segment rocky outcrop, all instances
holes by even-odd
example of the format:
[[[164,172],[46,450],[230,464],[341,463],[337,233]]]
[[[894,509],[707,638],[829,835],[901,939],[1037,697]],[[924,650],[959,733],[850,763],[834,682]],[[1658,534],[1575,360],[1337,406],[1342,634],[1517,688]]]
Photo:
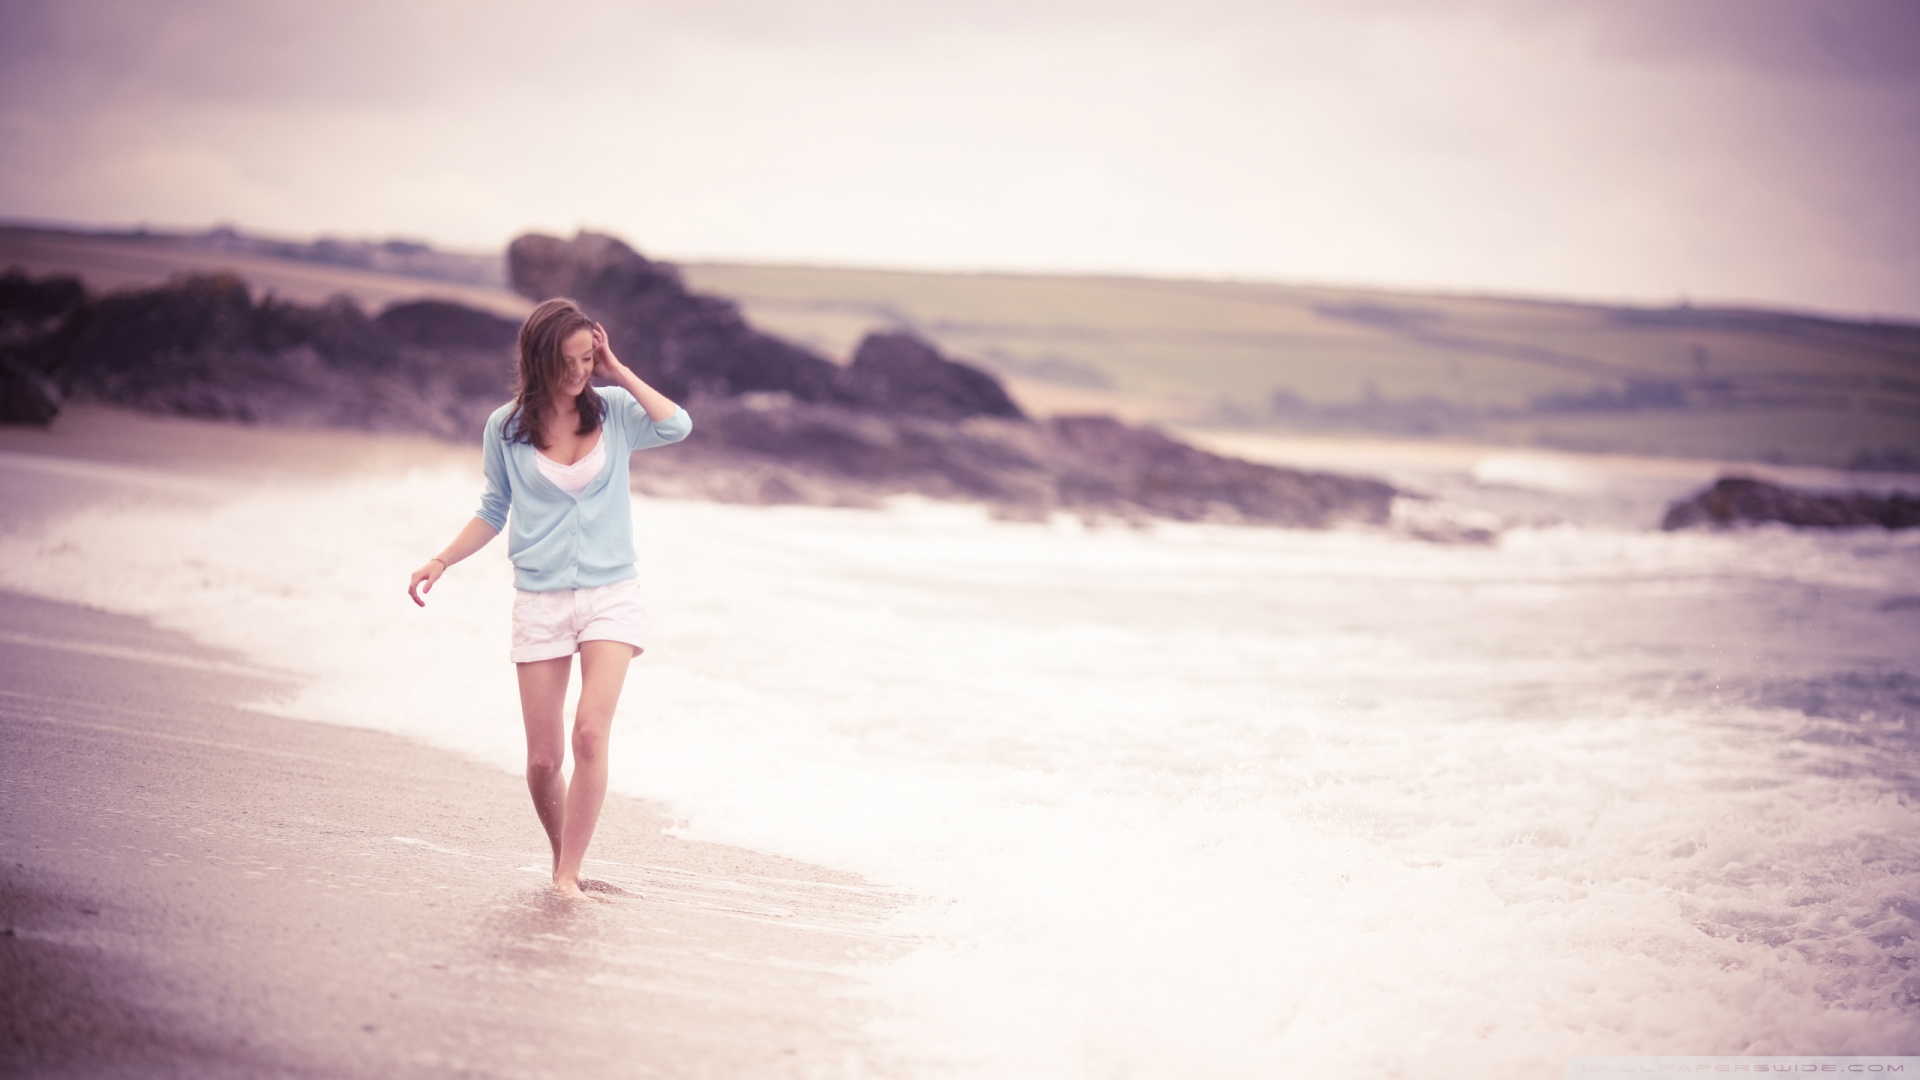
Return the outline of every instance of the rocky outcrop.
[[[487,312],[441,301],[421,301],[391,305],[372,321],[400,353],[407,370],[422,373],[428,382],[440,381],[461,404],[456,411],[484,420],[485,411],[512,396],[519,323]]]
[[[1385,524],[1395,491],[1379,481],[1274,468],[1203,452],[1150,429],[1133,428],[1104,417],[1063,417],[1036,423],[979,416],[959,423],[912,416],[883,416],[842,406],[809,404],[759,394],[741,398],[700,401],[694,434],[672,454],[651,455],[636,465],[635,485],[651,493],[741,502],[871,506],[892,495],[912,494],[985,503],[1002,517],[1033,520],[1061,511],[1092,519],[1201,521],[1315,527],[1351,522]]]
[[[71,277],[29,278],[16,268],[0,275],[0,423],[48,424],[58,412],[64,398],[46,370],[36,362],[28,345],[80,303],[84,294],[79,280]]]
[[[36,330],[65,315],[84,299],[84,290],[78,278],[57,275],[38,279],[31,278],[17,268],[10,268],[0,276],[0,333]]]
[[[482,346],[481,320],[491,320],[493,334],[518,332],[515,324],[476,311],[419,311],[421,307],[453,309],[455,305],[406,305],[374,320],[345,298],[312,308],[271,298],[256,302],[243,282],[230,275],[183,276],[159,288],[127,291],[82,300],[53,328],[21,344],[17,358],[50,378],[66,396],[158,412],[209,418],[417,431],[452,437],[470,437],[501,397],[512,370],[512,351]]]
[[[869,333],[860,343],[845,374],[845,382],[853,397],[866,408],[885,413],[955,420],[975,415],[1025,420],[1025,416],[996,378],[984,371],[946,358],[933,346],[908,332]]]
[[[732,397],[758,391],[784,394],[799,402],[844,405],[882,414],[957,420],[971,416],[1022,417],[1020,410],[990,373],[949,358],[910,333],[870,334],[859,346],[850,365],[844,368],[803,348],[752,329],[730,301],[689,291],[674,266],[647,259],[616,238],[583,232],[570,240],[536,234],[519,237],[508,248],[508,271],[514,289],[532,300],[569,296],[605,325],[615,352],[647,380],[672,396]]]
[[[671,455],[654,455],[641,461],[642,470],[654,476],[645,489],[739,502],[871,506],[890,496],[911,493],[937,498],[987,502],[1015,516],[1032,516],[1048,504],[1046,473],[1030,445],[1033,425],[1009,421],[979,421],[963,424],[908,417],[888,417],[844,406],[797,402],[784,396],[756,394],[732,399],[703,399],[694,404],[695,432]],[[656,466],[671,470],[670,475],[657,475]]]
[[[643,378],[671,396],[729,397],[757,391],[786,393],[799,401],[853,403],[835,364],[804,349],[750,328],[731,301],[690,292],[672,265],[647,259],[614,237],[583,232],[570,241],[532,233],[515,239],[508,248],[508,277],[515,291],[535,300],[569,296],[606,326],[613,350]]]
[[[378,315],[373,321],[392,341],[401,345],[437,349],[480,350],[495,356],[511,356],[517,342],[519,323],[487,312],[444,301],[418,301],[392,305]]]
[[[1060,418],[1031,424],[992,374],[944,356],[928,342],[901,331],[868,335],[846,368],[750,328],[731,303],[689,292],[672,266],[648,260],[613,237],[583,233],[570,240],[538,235],[518,237],[509,248],[509,277],[517,291],[533,300],[569,295],[606,324],[616,352],[668,393],[696,397],[699,418],[692,436],[675,454],[650,457],[635,481],[647,490],[751,502],[794,502],[865,505],[902,493],[985,502],[1007,517],[1039,517],[1058,510],[1099,517],[1229,521],[1318,527],[1342,521],[1385,522],[1394,491],[1378,481],[1296,472],[1208,454],[1158,432],[1099,417]]]
[[[1799,527],[1832,528],[1880,527],[1888,530],[1920,527],[1920,498],[1900,493],[1884,496],[1861,493],[1823,494],[1796,490],[1748,478],[1723,477],[1708,489],[1671,505],[1662,520],[1662,528],[1669,531],[1693,527],[1724,527],[1746,523],[1777,522]]]
[[[0,423],[19,423],[45,426],[51,422],[63,403],[63,396],[51,379],[16,357],[0,349]]]
[[[1205,452],[1151,429],[1131,427],[1107,416],[1053,418],[1045,423],[1046,460],[1051,467],[1060,505],[1068,509],[1121,507],[1176,520],[1226,520],[1319,527],[1346,521],[1384,523],[1395,491],[1390,485],[1372,480],[1279,468]]]
[[[649,261],[615,239],[586,234],[569,241],[523,236],[509,250],[513,281],[528,296],[571,295],[606,325],[617,353],[649,380],[687,403],[698,418],[692,437],[672,454],[648,455],[634,482],[643,490],[744,502],[871,505],[901,493],[982,502],[1003,516],[1036,520],[1054,512],[1137,521],[1153,518],[1319,527],[1347,521],[1386,523],[1394,490],[1376,481],[1292,471],[1209,454],[1156,431],[1097,416],[1029,421],[992,375],[942,355],[933,344],[899,332],[870,335],[846,367],[748,327],[730,302],[689,292],[671,266]],[[7,352],[4,359],[70,396],[161,412],[234,420],[404,430],[472,440],[487,415],[509,396],[518,323],[437,300],[395,305],[372,317],[344,298],[316,307],[254,297],[236,277],[181,277],[163,287],[82,299]]]

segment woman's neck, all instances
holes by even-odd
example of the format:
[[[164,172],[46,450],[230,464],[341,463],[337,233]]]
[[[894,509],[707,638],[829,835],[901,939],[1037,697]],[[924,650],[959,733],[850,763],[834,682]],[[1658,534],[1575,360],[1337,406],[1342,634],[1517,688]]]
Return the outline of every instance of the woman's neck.
[[[554,401],[547,412],[546,421],[547,432],[551,437],[576,432],[580,423],[580,416],[578,406],[572,398]]]

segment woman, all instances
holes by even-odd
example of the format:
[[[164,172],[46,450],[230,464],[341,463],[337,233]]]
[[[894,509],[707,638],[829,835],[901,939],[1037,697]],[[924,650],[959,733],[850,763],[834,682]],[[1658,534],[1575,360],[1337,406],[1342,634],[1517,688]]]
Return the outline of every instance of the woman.
[[[418,606],[447,568],[480,550],[506,525],[512,507],[508,554],[515,568],[512,659],[516,665],[527,740],[527,778],[536,811],[553,847],[553,886],[564,895],[580,898],[579,870],[605,795],[609,730],[630,661],[643,650],[644,614],[639,600],[632,544],[628,470],[630,451],[681,441],[691,430],[689,414],[636,376],[612,354],[604,330],[570,300],[553,299],[538,306],[520,330],[516,398],[493,413],[485,426],[483,462],[486,485],[479,510],[449,545],[412,574],[408,593]],[[580,654],[582,685],[571,742],[575,762],[570,784],[564,774],[564,701],[575,651]],[[596,390],[594,376],[615,384]]]

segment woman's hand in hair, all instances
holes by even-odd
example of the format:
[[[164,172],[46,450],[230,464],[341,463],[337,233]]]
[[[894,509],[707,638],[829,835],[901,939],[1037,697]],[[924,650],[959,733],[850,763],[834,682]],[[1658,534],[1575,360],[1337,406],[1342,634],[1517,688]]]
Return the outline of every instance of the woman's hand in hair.
[[[594,375],[628,391],[653,421],[666,421],[678,412],[678,405],[650,386],[616,358],[608,345],[606,332],[598,322],[593,325],[594,356],[595,362]]]
[[[614,354],[610,346],[608,336],[602,325],[595,321],[592,330],[594,349],[594,377],[608,382],[621,383],[623,374],[628,371]]]

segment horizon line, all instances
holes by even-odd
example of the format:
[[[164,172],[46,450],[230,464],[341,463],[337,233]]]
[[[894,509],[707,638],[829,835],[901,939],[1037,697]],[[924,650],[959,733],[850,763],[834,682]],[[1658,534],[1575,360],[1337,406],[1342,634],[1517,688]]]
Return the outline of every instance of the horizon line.
[[[1866,325],[1920,328],[1920,313],[1894,314],[1735,298],[1680,296],[1664,300],[1651,297],[1605,297],[1529,292],[1523,289],[1474,288],[1362,281],[1308,280],[1219,273],[1058,267],[1017,269],[974,265],[937,266],[818,261],[806,259],[695,256],[683,257],[648,254],[619,232],[578,225],[574,234],[595,233],[616,238],[650,260],[676,266],[742,267],[907,275],[1125,281],[1152,283],[1263,287],[1304,291],[1357,292],[1441,300],[1472,300],[1622,310],[1778,315]],[[391,243],[417,244],[437,253],[480,258],[495,254],[485,249],[442,245],[435,240],[395,233],[383,235],[322,232],[300,235],[251,230],[228,220],[205,225],[157,224],[145,220],[130,224],[85,223],[66,219],[0,215],[0,229],[28,230],[107,238],[203,238],[226,230],[244,238],[280,243],[312,245],[323,241],[375,245]],[[515,236],[554,234],[528,227]],[[497,251],[504,260],[506,244]]]

